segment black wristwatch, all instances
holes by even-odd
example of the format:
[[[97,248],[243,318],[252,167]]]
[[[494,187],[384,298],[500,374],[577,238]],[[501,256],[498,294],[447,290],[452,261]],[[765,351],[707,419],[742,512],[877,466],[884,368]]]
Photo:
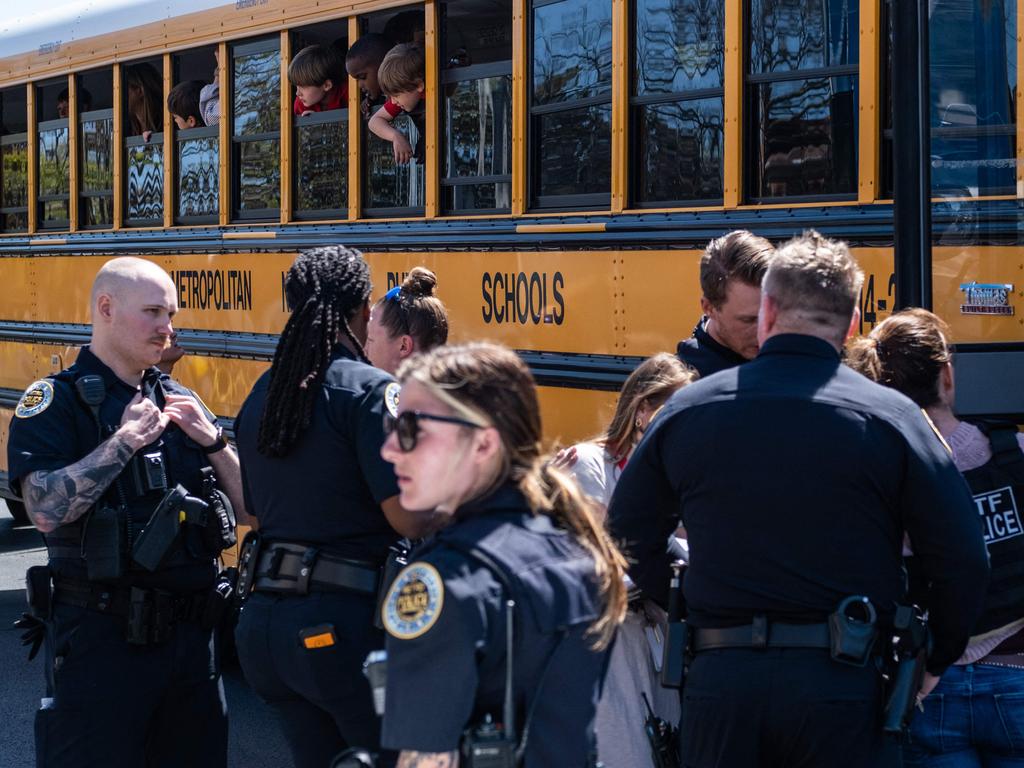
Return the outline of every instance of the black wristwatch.
[[[203,451],[206,455],[210,455],[219,452],[228,446],[228,441],[223,431],[222,427],[218,426],[217,429],[215,440],[210,446],[200,446]]]

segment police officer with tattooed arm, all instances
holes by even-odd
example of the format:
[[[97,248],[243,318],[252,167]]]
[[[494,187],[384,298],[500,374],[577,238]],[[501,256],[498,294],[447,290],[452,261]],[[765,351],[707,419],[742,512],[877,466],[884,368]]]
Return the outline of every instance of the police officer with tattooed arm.
[[[898,653],[915,625],[904,603],[906,588],[900,552],[907,531],[929,580],[931,650],[923,642],[906,652],[911,660],[926,654],[920,693],[925,695],[962,652],[983,602],[988,569],[985,547],[969,490],[917,405],[903,395],[865,379],[840,363],[840,348],[858,324],[857,298],[864,277],[845,245],[811,232],[779,248],[763,278],[759,322],[760,354],[750,363],[702,379],[671,396],[622,473],[610,506],[610,528],[633,558],[632,578],[650,596],[665,601],[671,577],[663,542],[682,520],[688,534],[690,561],[682,586],[688,610],[687,670],[681,727],[682,763],[688,766],[781,766],[876,768],[899,765],[898,743],[883,734],[882,657],[892,657],[891,638],[899,636]],[[908,685],[896,711],[913,707],[915,686]],[[909,663],[889,666],[892,681],[903,681]]]
[[[35,720],[37,766],[225,766],[227,747],[226,709],[213,631],[230,589],[218,579],[217,556],[234,542],[234,510],[243,515],[238,460],[209,411],[192,393],[155,367],[170,340],[177,303],[174,285],[163,268],[139,258],[117,258],[106,263],[97,274],[91,293],[92,337],[71,368],[31,384],[16,408],[9,441],[10,476],[35,526],[45,535],[49,566],[29,569],[31,620],[45,637],[47,691]]]

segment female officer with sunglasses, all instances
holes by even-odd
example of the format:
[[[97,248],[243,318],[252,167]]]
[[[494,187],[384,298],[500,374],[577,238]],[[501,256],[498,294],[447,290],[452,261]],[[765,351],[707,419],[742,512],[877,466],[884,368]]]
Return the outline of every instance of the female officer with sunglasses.
[[[626,608],[622,558],[596,521],[592,506],[572,480],[543,461],[540,450],[541,427],[535,382],[515,353],[495,345],[475,344],[437,349],[409,359],[398,372],[403,388],[398,417],[385,416],[387,436],[381,455],[395,466],[403,506],[443,518],[441,530],[412,554],[412,561],[393,582],[381,609],[387,637],[388,665],[382,743],[401,752],[401,766],[473,766],[473,742],[486,742],[485,748],[521,753],[525,766],[590,766],[596,758],[593,721],[607,649]]]
[[[258,380],[235,421],[247,505],[260,526],[260,543],[246,570],[253,589],[242,610],[236,633],[240,661],[249,684],[275,710],[298,766],[322,768],[345,747],[378,748],[380,725],[360,666],[369,651],[383,647],[383,635],[374,625],[379,572],[391,546],[401,535],[422,536],[429,521],[408,515],[400,506],[393,468],[380,457],[383,412],[397,412],[398,386],[389,375],[368,365],[364,353],[371,287],[368,267],[359,252],[336,246],[302,251],[286,276],[285,291],[291,315],[282,333],[270,370]]]

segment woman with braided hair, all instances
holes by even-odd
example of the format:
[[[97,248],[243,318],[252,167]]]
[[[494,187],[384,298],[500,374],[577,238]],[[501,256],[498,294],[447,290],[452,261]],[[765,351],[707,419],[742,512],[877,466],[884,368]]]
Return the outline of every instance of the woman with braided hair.
[[[242,609],[236,633],[240,661],[249,684],[276,712],[299,768],[327,766],[334,755],[350,747],[378,749],[380,726],[361,667],[368,652],[383,647],[383,635],[374,623],[379,574],[390,548],[401,535],[422,536],[430,523],[418,515],[416,525],[399,504],[394,468],[378,454],[384,439],[381,420],[385,412],[397,413],[398,386],[390,375],[369,365],[364,355],[371,287],[369,269],[359,252],[334,245],[301,252],[286,276],[285,293],[291,315],[282,333],[270,370],[260,377],[238,415],[236,429],[246,497],[259,526],[259,544],[245,571],[253,591]]]

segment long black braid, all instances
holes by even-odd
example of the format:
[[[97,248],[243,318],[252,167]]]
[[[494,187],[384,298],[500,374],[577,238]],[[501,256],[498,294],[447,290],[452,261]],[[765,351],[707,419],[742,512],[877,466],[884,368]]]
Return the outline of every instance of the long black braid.
[[[285,277],[285,295],[291,314],[278,343],[270,373],[268,393],[261,419],[257,443],[258,451],[268,457],[285,456],[310,423],[314,403],[330,362],[332,351],[343,332],[364,362],[368,362],[362,346],[353,334],[348,322],[366,302],[371,292],[369,267],[359,251],[339,246],[328,246],[301,251]]]

